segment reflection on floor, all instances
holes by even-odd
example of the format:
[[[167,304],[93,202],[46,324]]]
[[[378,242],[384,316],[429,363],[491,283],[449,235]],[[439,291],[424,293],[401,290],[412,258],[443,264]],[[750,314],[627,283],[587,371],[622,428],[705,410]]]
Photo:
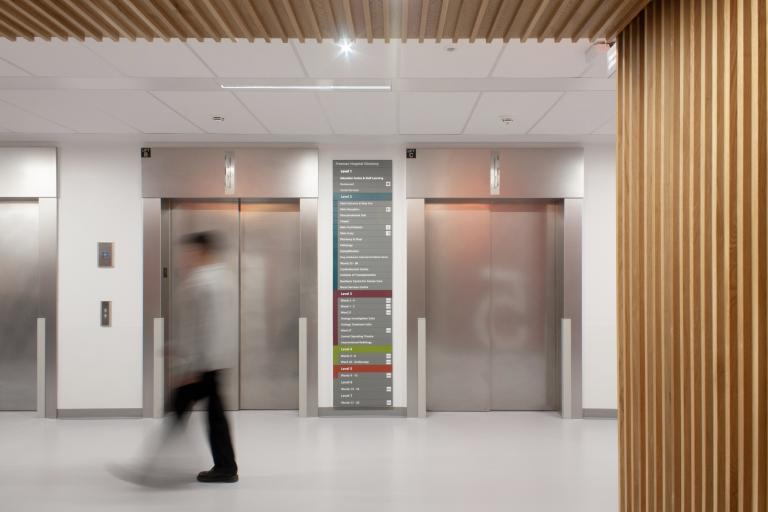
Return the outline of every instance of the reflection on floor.
[[[60,512],[90,510],[103,512],[147,510],[223,511],[429,511],[612,512],[617,510],[617,430],[615,420],[564,421],[550,413],[434,413],[427,419],[351,418],[298,419],[294,412],[240,412],[232,414],[241,481],[236,484],[199,484],[190,469],[189,484],[159,489],[139,487],[116,478],[106,469],[114,463],[126,462],[135,456],[143,438],[158,428],[158,420],[43,420],[24,413],[0,413],[0,509],[14,512],[48,510]],[[202,448],[205,442],[203,416],[196,412],[189,427]]]

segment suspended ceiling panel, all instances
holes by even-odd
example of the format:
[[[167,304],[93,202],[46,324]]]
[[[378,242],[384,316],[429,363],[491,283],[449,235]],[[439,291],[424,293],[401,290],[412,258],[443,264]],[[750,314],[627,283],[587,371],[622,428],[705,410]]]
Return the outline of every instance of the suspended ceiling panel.
[[[400,78],[465,78],[487,77],[491,75],[500,53],[504,45],[501,41],[495,41],[491,43],[473,44],[466,41],[455,43],[448,41],[437,43],[431,42],[421,44],[416,42],[401,44],[400,51]]]
[[[395,94],[390,92],[328,92],[317,94],[335,133],[345,135],[380,135],[393,133],[397,132],[396,113],[397,109]]]
[[[233,94],[225,91],[154,91],[152,94],[168,106],[191,121],[196,126],[208,133],[226,133],[230,134],[243,133],[257,134],[266,132],[259,122],[243,107]],[[214,120],[215,116],[220,116],[223,120]]]
[[[428,39],[474,40],[513,39],[613,38],[650,0],[0,0],[0,37],[11,39],[55,38],[134,39],[233,39],[238,38],[274,40],[341,39],[423,40]]]
[[[566,93],[539,122],[530,132],[536,134],[568,134],[577,135],[591,133],[600,128],[616,113],[616,97],[615,92],[607,91],[575,91]]]
[[[22,40],[14,42],[0,38],[0,54],[4,60],[29,73],[38,76],[63,77],[113,77],[120,76],[119,71],[105,62],[83,44],[75,41],[61,41],[57,40],[45,41],[38,40],[33,42]],[[3,15],[3,8],[0,6],[0,19]]]
[[[490,135],[525,134],[533,127],[562,96],[562,92],[484,92],[481,97],[467,126],[466,133],[480,135]],[[506,124],[503,119],[509,120]]]
[[[461,134],[479,95],[473,92],[411,92],[400,94],[400,134]]]
[[[252,42],[243,39],[232,42],[228,40],[217,42],[210,40],[202,41],[191,41],[187,44],[197,55],[217,76],[225,78],[287,78],[304,77],[305,73],[294,49],[292,44],[278,41],[270,43],[261,40]]]
[[[199,60],[185,43],[178,41],[156,41],[151,43],[143,40],[136,41],[132,44],[123,44],[109,40],[98,42],[89,39],[84,44],[95,53],[118,69],[125,75],[131,77],[208,77],[213,76],[206,66]]]
[[[271,134],[297,134],[301,135],[318,134],[331,134],[331,129],[316,94],[312,92],[285,92],[271,91],[267,92],[246,91],[236,93],[243,103],[265,127]]]

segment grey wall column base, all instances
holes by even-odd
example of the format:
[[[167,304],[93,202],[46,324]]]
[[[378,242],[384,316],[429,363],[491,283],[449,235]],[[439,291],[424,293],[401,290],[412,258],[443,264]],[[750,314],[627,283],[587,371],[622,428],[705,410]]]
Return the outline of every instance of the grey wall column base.
[[[111,408],[107,409],[57,409],[57,417],[63,419],[95,419],[118,418],[141,418],[143,414],[142,408]]]
[[[336,409],[332,407],[322,407],[318,409],[318,416],[323,417],[401,417],[403,418],[407,416],[407,407],[397,407],[386,409],[369,409],[365,410],[353,409]]]
[[[583,418],[588,419],[617,419],[617,409],[603,408],[583,408]]]

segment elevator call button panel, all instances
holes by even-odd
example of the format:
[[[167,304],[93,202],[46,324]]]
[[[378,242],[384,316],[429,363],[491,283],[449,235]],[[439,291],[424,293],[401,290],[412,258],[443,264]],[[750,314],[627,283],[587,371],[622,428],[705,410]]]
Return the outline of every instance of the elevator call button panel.
[[[98,268],[109,268],[113,267],[113,242],[98,242]]]

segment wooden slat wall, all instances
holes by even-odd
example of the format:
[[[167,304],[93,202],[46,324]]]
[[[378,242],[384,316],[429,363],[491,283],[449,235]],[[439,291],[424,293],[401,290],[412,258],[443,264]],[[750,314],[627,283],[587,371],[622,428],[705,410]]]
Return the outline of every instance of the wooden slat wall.
[[[621,511],[676,511],[762,512],[768,510],[768,150],[767,4],[766,0],[654,0],[618,37],[618,133],[619,403]]]
[[[410,40],[441,39],[480,41],[519,39],[612,39],[649,0],[0,0],[0,37],[11,39],[57,38],[130,39],[230,39],[299,40],[316,39]]]

